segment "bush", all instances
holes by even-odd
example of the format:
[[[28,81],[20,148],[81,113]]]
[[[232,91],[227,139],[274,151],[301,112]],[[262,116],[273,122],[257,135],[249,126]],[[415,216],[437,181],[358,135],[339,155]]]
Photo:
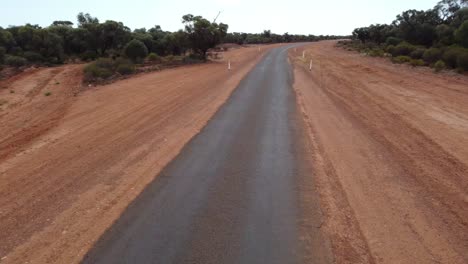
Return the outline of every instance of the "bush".
[[[465,47],[467,47],[468,49],[468,20],[466,21],[464,21],[460,27],[454,32],[455,37],[458,42],[459,43]]]
[[[84,68],[85,78],[85,80],[89,81],[101,79],[106,79],[112,76],[113,74],[114,73],[110,70],[105,68],[101,68],[94,63],[92,63],[88,65]]]
[[[409,62],[411,61],[411,57],[407,56],[399,56],[392,58],[392,62],[400,64]]]
[[[90,50],[86,51],[80,55],[80,59],[82,59],[84,61],[89,61],[94,60],[98,58],[98,54],[94,51],[88,51]]]
[[[454,45],[447,48],[444,52],[442,56],[442,58],[446,65],[452,68],[457,68],[457,59],[464,53],[462,52],[466,52],[465,49],[459,46]]]
[[[131,74],[135,72],[135,67],[131,60],[120,58],[114,60],[106,58],[101,58],[92,63],[85,67],[84,71],[85,75],[85,80],[90,81],[100,80],[104,80],[109,78],[118,73],[122,75],[126,75]]]
[[[414,59],[422,59],[424,54],[426,50],[425,48],[419,48],[415,49],[412,53],[411,51],[410,57],[412,57]]]
[[[457,64],[458,68],[459,68],[465,71],[468,71],[468,51],[465,50],[464,52],[460,53],[459,57],[457,59]]]
[[[411,59],[410,64],[411,66],[415,67],[420,66],[424,66],[425,64],[425,62],[421,59]]]
[[[390,45],[394,45],[395,46],[401,43],[402,41],[401,39],[394,37],[388,37],[386,40],[386,44]]]
[[[438,60],[434,65],[434,70],[437,72],[439,72],[445,69],[446,67],[445,63],[442,60]]]
[[[144,43],[138,40],[134,39],[133,39],[125,46],[124,51],[125,55],[129,58],[134,61],[138,61],[144,58],[148,55],[148,50]]]
[[[169,62],[173,62],[175,58],[174,55],[169,55],[164,57],[164,61]]]
[[[135,70],[135,68],[133,64],[120,64],[122,65],[118,65],[116,70],[119,74],[123,75],[127,75],[132,74]]]
[[[114,63],[115,71],[122,75],[127,75],[131,74],[135,72],[135,67],[133,63],[129,60],[121,58],[118,58]]]
[[[146,59],[151,62],[161,62],[161,57],[155,53],[150,53],[147,57]]]
[[[26,53],[25,51],[23,56],[30,62],[43,62],[45,60],[43,56],[37,52],[27,51]]]
[[[426,50],[423,55],[423,58],[426,62],[431,64],[437,62],[439,59],[440,61],[441,55],[442,53],[440,49],[436,48],[429,48],[431,49]]]
[[[9,55],[10,56],[6,56],[5,60],[5,64],[11,66],[15,67],[19,67],[23,66],[27,64],[27,60],[25,58],[17,56],[13,56]]]
[[[0,64],[1,64],[3,63],[5,58],[6,50],[5,48],[0,46]]]
[[[368,56],[377,57],[383,57],[385,53],[383,50],[379,49],[372,49],[368,54],[370,55]]]
[[[201,56],[196,54],[192,54],[188,56],[183,58],[183,63],[187,64],[191,64],[200,63],[204,62],[206,60]]]
[[[396,46],[391,54],[395,57],[400,56],[409,56],[415,49],[416,51],[416,47],[406,42],[402,42]]]
[[[97,60],[94,63],[97,67],[107,69],[112,71],[114,68],[114,66],[115,62],[111,59],[105,58],[101,58]]]
[[[387,53],[389,53],[393,55],[393,54],[395,51],[395,46],[393,45],[388,45],[385,49]]]

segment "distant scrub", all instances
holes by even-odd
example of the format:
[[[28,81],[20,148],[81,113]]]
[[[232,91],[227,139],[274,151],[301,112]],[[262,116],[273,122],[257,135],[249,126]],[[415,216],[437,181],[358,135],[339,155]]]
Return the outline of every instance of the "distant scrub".
[[[431,48],[427,50],[426,50],[423,55],[423,58],[427,63],[432,64],[440,60],[442,53],[440,49],[436,48]]]
[[[446,67],[445,63],[441,60],[437,61],[434,65],[434,70],[437,72],[439,72],[445,69]]]
[[[442,0],[432,9],[426,11],[408,10],[397,16],[395,21],[391,24],[387,25],[377,24],[366,27],[358,28],[353,31],[353,41],[340,44],[349,49],[353,49],[362,52],[366,50],[370,50],[369,55],[374,57],[376,46],[380,50],[384,50],[393,57],[392,61],[396,63],[404,63],[408,62],[414,66],[419,66],[428,65],[437,69],[444,68],[457,69],[458,72],[468,71],[468,1],[464,0]]]
[[[11,66],[15,67],[19,67],[23,66],[27,64],[27,60],[25,58],[17,56],[7,55],[5,58],[5,64]]]
[[[120,59],[114,60],[106,58],[102,58],[91,63],[84,68],[85,77],[85,81],[102,81],[108,79],[116,74],[125,75],[133,73],[135,70],[135,66],[130,60]]]
[[[407,56],[399,56],[392,58],[392,60],[395,64],[396,63],[400,64],[410,62],[412,60],[411,57]]]
[[[410,65],[414,67],[419,66],[424,66],[425,64],[424,60],[420,59],[411,59],[410,61]]]
[[[457,59],[457,67],[463,70],[468,71],[468,51],[465,51],[459,55]]]

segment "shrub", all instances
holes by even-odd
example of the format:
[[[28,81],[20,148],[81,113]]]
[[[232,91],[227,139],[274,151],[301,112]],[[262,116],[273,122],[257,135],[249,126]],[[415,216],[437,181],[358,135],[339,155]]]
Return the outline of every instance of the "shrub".
[[[416,49],[412,52],[410,53],[410,57],[412,57],[414,59],[421,59],[423,56],[426,50],[427,49],[422,48],[418,48]]]
[[[175,58],[173,55],[169,55],[164,57],[164,61],[169,62],[173,62]]]
[[[388,45],[385,49],[387,53],[393,54],[395,51],[395,46],[393,45]]]
[[[125,55],[129,58],[134,61],[138,61],[144,58],[148,55],[148,50],[144,43],[138,40],[134,39],[133,39],[125,46],[124,51]]]
[[[457,66],[457,60],[458,58],[465,50],[461,47],[455,45],[447,48],[445,50],[442,56],[443,61],[447,64],[446,65],[452,68],[456,68]]]
[[[100,79],[106,79],[112,76],[114,74],[113,73],[110,69],[102,68],[98,66],[94,63],[92,63],[88,65],[84,68],[85,78],[85,80],[90,81]]]
[[[411,66],[415,67],[420,66],[424,66],[425,64],[425,62],[421,59],[411,59],[410,64]]]
[[[183,63],[190,64],[201,63],[205,61],[204,58],[199,55],[195,54],[192,54],[188,56],[183,58]]]
[[[114,63],[115,63],[112,59],[106,58],[101,58],[97,60],[94,63],[97,67],[106,69],[111,70],[115,69],[114,68]]]
[[[1,65],[4,61],[5,56],[6,52],[6,49],[5,48],[0,46],[0,63]]]
[[[15,67],[19,67],[23,66],[27,64],[27,60],[25,58],[17,56],[13,56],[9,55],[10,56],[6,56],[5,60],[5,64]]]
[[[377,57],[383,57],[385,53],[383,50],[379,49],[372,49],[368,54],[370,55],[368,56]]]
[[[459,57],[457,59],[457,64],[458,68],[465,70],[463,71],[468,71],[468,51],[465,50],[464,52],[460,53]]]
[[[43,56],[40,54],[36,52],[29,51],[25,51],[23,55],[29,62],[43,62],[45,60]]]
[[[403,42],[397,45],[392,53],[392,54],[394,57],[401,56],[407,56],[411,54],[415,49],[416,51],[416,47],[406,42]]]
[[[135,69],[134,65],[130,64],[120,64],[122,65],[118,65],[116,70],[119,74],[123,75],[127,75],[132,74],[135,70]]]
[[[458,42],[459,43],[465,47],[467,47],[468,49],[468,20],[466,21],[464,21],[460,27],[454,32],[455,37]]]
[[[155,53],[150,53],[147,57],[146,59],[151,62],[161,62],[161,57]]]
[[[392,58],[392,60],[394,63],[403,64],[401,63],[406,63],[411,61],[411,57],[407,56],[399,56]]]
[[[84,71],[85,75],[85,80],[89,81],[102,80],[107,79],[111,77],[116,73],[118,73],[122,75],[126,75],[131,74],[135,71],[135,67],[131,60],[120,58],[114,60],[106,58],[101,58],[92,63],[85,67]]]
[[[86,51],[80,55],[80,58],[84,61],[89,61],[94,60],[98,58],[98,54],[94,51],[88,51],[90,50]]]
[[[446,67],[445,63],[442,60],[438,60],[434,65],[434,70],[437,72],[439,72],[445,69]]]
[[[423,58],[426,62],[431,64],[437,62],[439,59],[440,61],[441,55],[442,53],[440,49],[436,48],[429,48],[431,49],[426,50],[423,55]]]
[[[135,69],[135,67],[133,63],[129,60],[121,58],[118,58],[114,63],[114,64],[116,71],[117,72],[122,75],[126,75],[134,73]]]
[[[394,45],[395,46],[402,42],[402,40],[398,38],[394,37],[388,37],[386,40],[386,44],[390,45]]]
[[[44,93],[45,96],[50,96],[52,94],[49,90],[48,92]]]

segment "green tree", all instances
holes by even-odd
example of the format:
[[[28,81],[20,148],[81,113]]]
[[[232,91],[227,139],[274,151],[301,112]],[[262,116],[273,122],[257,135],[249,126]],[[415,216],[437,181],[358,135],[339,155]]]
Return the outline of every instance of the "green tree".
[[[148,50],[144,43],[138,40],[134,39],[133,39],[126,45],[124,51],[126,56],[131,59],[131,60],[136,61],[143,59],[148,55]]]
[[[458,43],[463,46],[468,48],[468,21],[467,19],[455,32],[455,37]]]
[[[185,26],[185,30],[188,35],[188,39],[190,43],[190,46],[195,53],[197,53],[204,58],[206,58],[206,53],[209,49],[214,47],[221,42],[227,33],[228,25],[222,23],[218,24],[216,23],[212,23],[206,19],[200,16],[194,16],[189,14],[183,16],[183,23]]]

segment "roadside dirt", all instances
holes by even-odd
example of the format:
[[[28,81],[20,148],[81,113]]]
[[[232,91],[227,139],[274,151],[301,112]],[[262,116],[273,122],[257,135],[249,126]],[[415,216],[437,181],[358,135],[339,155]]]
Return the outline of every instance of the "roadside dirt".
[[[31,71],[2,84],[5,88],[0,91],[1,98],[7,101],[0,112],[0,125],[2,132],[0,136],[0,257],[2,263],[77,263],[105,230],[115,221],[126,207],[158,173],[205,124],[228,97],[243,77],[272,45],[259,50],[255,47],[232,50],[224,54],[224,60],[231,60],[232,70],[228,72],[225,61],[178,68],[147,74],[85,91],[79,94],[75,92],[81,81],[80,66],[69,66]],[[44,96],[47,91],[51,92],[51,96]]]
[[[335,41],[316,43],[290,52],[290,58],[294,65],[295,89],[308,127],[315,182],[319,191],[325,221],[322,227],[330,237],[336,263],[468,263],[468,77],[458,75],[436,74],[427,69],[392,64],[385,60],[365,57],[335,47]],[[312,72],[308,70],[311,58],[313,62]],[[305,48],[306,58],[302,59],[302,52]]]

